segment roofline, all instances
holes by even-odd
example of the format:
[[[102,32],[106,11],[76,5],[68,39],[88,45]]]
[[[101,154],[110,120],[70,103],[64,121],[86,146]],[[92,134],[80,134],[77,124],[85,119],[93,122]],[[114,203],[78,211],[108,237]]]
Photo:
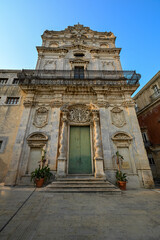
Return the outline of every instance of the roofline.
[[[0,73],[13,73],[11,72],[16,73],[22,71],[22,69],[14,69],[16,70],[12,69],[0,69]]]
[[[147,84],[136,94],[133,98],[134,100],[145,90],[160,76],[160,71],[158,71],[151,79],[148,83],[147,81]]]

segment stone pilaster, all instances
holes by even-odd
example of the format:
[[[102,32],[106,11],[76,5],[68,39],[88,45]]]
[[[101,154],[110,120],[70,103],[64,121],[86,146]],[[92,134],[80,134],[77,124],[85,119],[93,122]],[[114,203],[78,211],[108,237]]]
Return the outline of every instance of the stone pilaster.
[[[105,176],[104,171],[104,166],[102,148],[101,136],[100,132],[99,115],[99,111],[97,110],[92,110],[93,117],[94,131],[94,154],[95,170],[95,176],[96,178],[100,178]]]
[[[64,110],[62,112],[62,119],[61,117],[62,123],[60,139],[60,143],[59,154],[57,168],[57,174],[58,178],[59,176],[61,177],[66,175],[66,169],[67,153],[67,114],[68,112]]]

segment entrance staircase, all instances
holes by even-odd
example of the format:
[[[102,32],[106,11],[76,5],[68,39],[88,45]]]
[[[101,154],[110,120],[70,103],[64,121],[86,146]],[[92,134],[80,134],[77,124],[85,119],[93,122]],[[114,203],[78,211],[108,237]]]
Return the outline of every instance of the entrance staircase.
[[[107,180],[105,179],[99,179],[92,177],[83,177],[85,176],[77,177],[78,176],[74,177],[68,176],[69,177],[62,178],[58,178],[50,184],[46,186],[46,191],[57,192],[64,192],[62,193],[68,192],[72,193],[77,192],[81,193],[84,192],[104,192],[110,194],[121,194],[121,190]]]

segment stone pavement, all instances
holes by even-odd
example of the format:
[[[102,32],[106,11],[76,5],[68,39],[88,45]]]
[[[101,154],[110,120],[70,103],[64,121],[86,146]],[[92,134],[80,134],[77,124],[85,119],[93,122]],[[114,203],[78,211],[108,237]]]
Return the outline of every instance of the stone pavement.
[[[91,240],[89,239],[100,240],[104,239],[115,240],[160,240],[160,190],[156,189],[157,190],[129,190],[120,195],[108,195],[104,193],[58,193],[46,192],[42,189],[15,187],[12,188],[0,186],[0,227],[1,231],[0,236],[0,240],[51,240]]]

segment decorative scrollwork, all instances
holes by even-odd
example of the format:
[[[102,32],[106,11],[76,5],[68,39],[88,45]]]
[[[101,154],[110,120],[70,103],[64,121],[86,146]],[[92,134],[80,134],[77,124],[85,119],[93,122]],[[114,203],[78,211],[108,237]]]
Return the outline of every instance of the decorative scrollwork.
[[[89,122],[91,119],[91,113],[90,111],[86,106],[82,105],[75,105],[73,106],[69,109],[68,120],[72,122],[76,122],[81,123]]]

